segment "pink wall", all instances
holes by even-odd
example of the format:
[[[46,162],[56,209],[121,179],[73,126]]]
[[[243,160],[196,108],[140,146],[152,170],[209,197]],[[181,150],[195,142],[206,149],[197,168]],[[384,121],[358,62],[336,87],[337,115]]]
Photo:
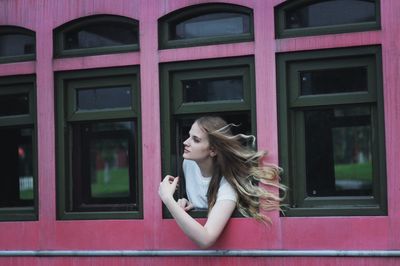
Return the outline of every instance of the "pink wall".
[[[277,213],[273,213],[274,227],[266,227],[250,219],[236,218],[231,220],[214,249],[251,249],[386,250],[400,249],[400,165],[397,160],[400,156],[400,89],[399,59],[400,55],[400,0],[381,0],[382,31],[330,35],[274,40],[274,7],[283,0],[248,0],[211,1],[239,4],[254,9],[255,42],[225,44],[158,51],[157,19],[177,9],[194,4],[212,2],[204,0],[86,0],[1,0],[0,5],[0,25],[16,25],[36,31],[37,47],[37,58],[35,62],[0,64],[0,76],[35,73],[37,78],[37,100],[39,147],[39,221],[27,222],[0,222],[0,250],[111,250],[196,249],[195,245],[185,237],[173,220],[162,219],[161,204],[157,192],[161,176],[160,123],[158,65],[164,62],[249,55],[254,55],[256,67],[257,119],[259,147],[270,151],[273,163],[278,161],[275,52],[381,44],[383,57],[388,195],[389,216],[377,217],[334,217],[280,218]],[[129,65],[140,65],[142,120],[144,220],[56,221],[55,168],[54,71],[59,71]],[[93,14],[115,14],[134,18],[140,22],[140,51],[121,54],[90,56],[76,58],[52,59],[52,30],[68,21]],[[128,265],[135,260],[147,264],[173,265],[178,261],[185,265],[192,258],[105,258],[0,258],[0,264],[15,265],[86,265],[90,263],[98,265]],[[264,265],[266,259],[273,265],[293,265],[294,258],[214,258],[227,264],[248,263],[252,265]],[[296,258],[298,265],[332,265],[340,265],[352,262],[353,258]],[[375,265],[379,258],[356,259],[364,265]],[[210,263],[213,258],[197,258],[198,262]],[[387,258],[386,263],[395,265],[395,259]]]

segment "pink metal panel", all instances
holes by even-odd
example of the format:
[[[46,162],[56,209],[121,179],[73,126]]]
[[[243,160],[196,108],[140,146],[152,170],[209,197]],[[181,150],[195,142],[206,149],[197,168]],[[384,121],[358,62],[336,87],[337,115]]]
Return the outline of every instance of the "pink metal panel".
[[[115,54],[107,55],[87,56],[76,58],[71,58],[53,59],[53,71],[63,71],[70,70],[87,69],[94,68],[109,67],[110,65],[114,66],[118,66],[139,65],[140,63],[140,57],[138,52],[131,52],[133,53]]]
[[[158,8],[148,8],[148,6],[159,7],[159,3],[155,0],[147,1],[141,1],[138,7],[143,12],[140,12],[139,24],[141,55],[140,53],[141,65],[141,74],[142,126],[142,131],[143,185],[144,223],[148,229],[148,234],[143,235],[145,241],[142,246],[158,248],[162,243],[159,238],[162,233],[167,228],[162,222],[162,204],[157,198],[158,186],[161,180],[161,136],[159,102],[158,59],[157,55],[158,45],[157,38],[158,34],[157,27],[157,23],[154,17],[158,17],[160,12]],[[154,234],[157,237],[147,237]]]
[[[56,184],[55,175],[55,128],[54,124],[55,118],[54,116],[55,110],[49,106],[54,103],[54,78],[52,66],[52,46],[53,40],[49,22],[52,20],[40,19],[45,18],[52,17],[52,10],[49,6],[50,1],[47,1],[47,5],[45,5],[41,8],[33,8],[36,12],[37,16],[35,21],[36,27],[36,63],[37,103],[38,165],[39,211],[40,230],[38,248],[42,249],[53,245],[55,233],[56,204],[55,189]]]
[[[285,265],[308,266],[345,266],[352,265],[375,266],[379,265],[392,266],[397,266],[399,262],[397,258],[353,258],[333,257],[323,258],[313,257],[309,258],[305,257],[292,257],[288,258],[280,257],[263,258],[257,257],[251,258],[235,257],[231,258],[221,257],[180,257],[176,258],[172,257],[162,257],[124,258],[103,258],[99,257],[93,258],[27,258],[0,258],[0,264],[10,266],[34,266],[38,265],[65,266],[89,265],[104,266],[129,266],[133,265],[138,266],[146,266],[150,265],[155,266],[175,266],[200,265],[209,266],[219,265],[240,266],[244,265],[261,266],[280,266]]]
[[[0,64],[0,76],[7,76],[33,74],[35,73],[35,63],[33,62],[15,62],[17,63],[4,64]]]
[[[233,44],[213,45],[206,46],[194,47],[175,49],[167,49],[159,51],[159,61],[162,63],[168,62],[185,61],[202,59],[207,58],[218,58],[239,56],[243,56],[254,55],[254,44],[250,42],[248,43],[237,43]]]
[[[287,52],[308,50],[323,49],[346,47],[380,44],[382,39],[381,32],[377,31],[372,31],[368,32],[348,33],[339,34],[335,34],[316,36],[310,36],[295,38],[282,39],[276,40],[276,52]]]
[[[386,159],[387,170],[388,206],[389,219],[388,226],[388,231],[390,236],[388,240],[390,246],[399,249],[400,243],[400,188],[400,177],[399,179],[400,167],[399,159],[400,157],[400,138],[398,137],[400,132],[400,95],[399,91],[400,85],[400,20],[399,15],[400,5],[400,1],[381,1],[382,25],[383,69],[383,79],[385,107]]]
[[[383,77],[385,108],[385,125],[389,215],[381,217],[334,217],[280,218],[277,213],[272,214],[274,225],[270,228],[246,218],[232,218],[214,249],[400,249],[400,165],[397,161],[400,156],[400,89],[399,59],[400,55],[400,20],[398,14],[400,10],[400,1],[394,0],[381,1],[382,31],[339,34],[274,40],[274,7],[283,0],[243,0],[221,1],[189,0],[62,0],[56,1],[2,0],[0,4],[0,25],[14,25],[29,28],[37,33],[37,62],[0,64],[0,76],[37,73],[37,102],[39,146],[39,221],[29,222],[0,222],[0,250],[21,250],[71,249],[75,250],[118,249],[197,249],[183,234],[174,221],[162,218],[161,203],[157,194],[158,185],[161,179],[160,105],[159,94],[159,63],[222,57],[255,55],[255,64],[258,144],[260,148],[270,150],[269,162],[278,163],[278,146],[275,53],[341,47],[381,44],[383,57]],[[140,65],[143,168],[144,220],[56,221],[56,194],[54,104],[54,71],[61,71],[127,65]],[[222,2],[243,5],[254,9],[255,42],[226,44],[174,49],[158,50],[157,19],[179,8],[207,2]],[[92,56],[77,58],[52,59],[53,29],[74,19],[95,14],[114,14],[139,19],[140,35],[140,52]],[[395,265],[398,260],[391,258],[382,259],[378,258],[199,258],[184,257],[180,258],[0,258],[0,265],[132,265],[188,265],[194,262],[202,264],[238,265],[242,263],[252,265],[314,265],[347,265],[352,264],[373,265],[384,261],[385,265]]]

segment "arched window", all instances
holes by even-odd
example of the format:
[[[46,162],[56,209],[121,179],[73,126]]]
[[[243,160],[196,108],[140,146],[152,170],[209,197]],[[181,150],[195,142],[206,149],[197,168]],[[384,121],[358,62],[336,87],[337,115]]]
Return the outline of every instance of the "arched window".
[[[94,15],[96,16],[85,17],[67,23],[54,30],[55,50],[55,56],[58,57],[87,55],[134,51],[139,49],[139,43],[138,22],[133,19],[119,16],[109,15]]]
[[[379,0],[328,0],[318,1],[314,0],[310,1],[299,0],[295,1],[287,1],[277,6],[275,10],[276,22],[276,34],[278,38],[290,37],[308,35],[316,35],[333,33],[348,32],[371,30],[380,28],[379,4]]]
[[[0,26],[0,63],[8,62],[23,61],[33,60],[35,57],[35,33],[32,31],[24,28],[13,26]]]
[[[210,44],[249,41],[253,40],[254,36],[253,29],[253,13],[251,9],[242,6],[223,4],[205,4],[201,5],[192,6],[174,11],[174,12],[163,17],[159,21],[159,44],[160,48],[168,48],[192,46]]]

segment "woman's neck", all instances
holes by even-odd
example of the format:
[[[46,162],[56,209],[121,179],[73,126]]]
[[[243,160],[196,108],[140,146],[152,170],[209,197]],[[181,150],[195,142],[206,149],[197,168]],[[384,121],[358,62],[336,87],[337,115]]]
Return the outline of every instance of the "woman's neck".
[[[200,161],[196,161],[200,169],[201,173],[203,176],[204,177],[211,177],[213,174],[213,161],[211,157],[210,157],[205,160]]]

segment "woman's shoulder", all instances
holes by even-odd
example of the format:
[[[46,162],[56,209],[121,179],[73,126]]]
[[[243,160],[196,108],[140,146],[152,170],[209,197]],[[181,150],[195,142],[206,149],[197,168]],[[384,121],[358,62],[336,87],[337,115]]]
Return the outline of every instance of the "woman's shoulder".
[[[237,200],[237,193],[235,189],[229,183],[225,178],[226,177],[222,177],[219,188],[218,193],[218,197],[217,195],[218,200],[227,199],[232,200],[236,202]]]
[[[231,185],[226,179],[225,177],[222,177],[220,181],[220,187],[229,187],[233,189]]]

